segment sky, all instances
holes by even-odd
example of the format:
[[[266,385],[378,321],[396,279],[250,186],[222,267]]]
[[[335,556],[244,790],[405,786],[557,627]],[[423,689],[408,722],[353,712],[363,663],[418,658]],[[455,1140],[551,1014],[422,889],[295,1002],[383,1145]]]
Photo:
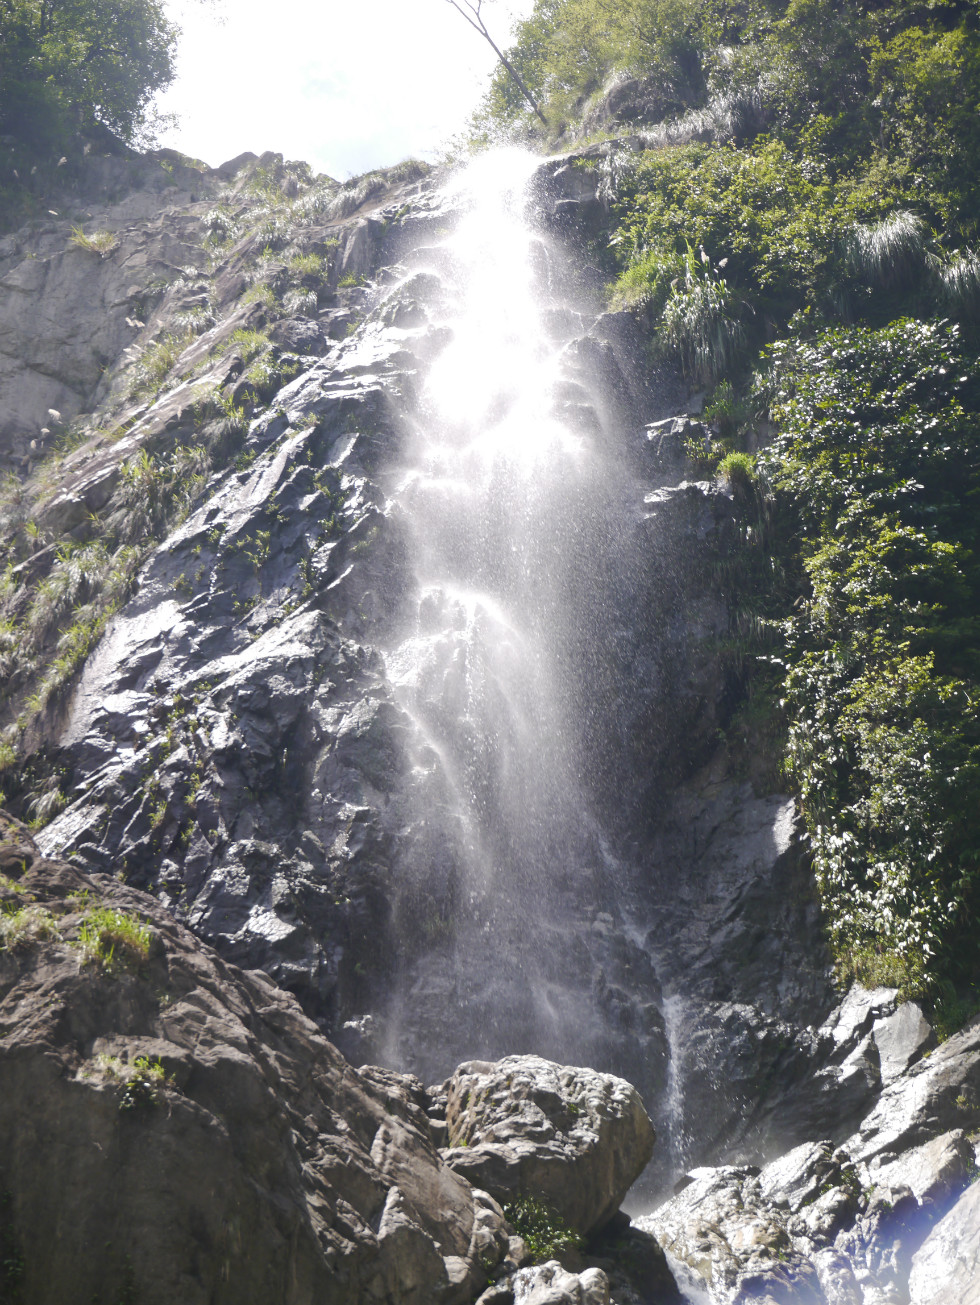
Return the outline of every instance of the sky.
[[[159,101],[160,111],[179,114],[179,127],[161,133],[158,142],[215,166],[247,150],[280,152],[288,159],[301,159],[339,180],[410,157],[437,159],[479,102],[496,61],[491,48],[445,0],[219,0],[213,5],[196,0],[166,0],[167,14],[183,28],[176,81]],[[505,49],[512,23],[530,12],[534,0],[483,0],[482,16],[496,43]]]

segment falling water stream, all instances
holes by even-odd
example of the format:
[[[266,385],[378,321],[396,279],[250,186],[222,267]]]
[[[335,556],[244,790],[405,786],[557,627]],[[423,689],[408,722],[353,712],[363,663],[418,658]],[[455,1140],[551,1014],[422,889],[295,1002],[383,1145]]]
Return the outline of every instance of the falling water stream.
[[[528,218],[530,183],[539,161],[515,150],[483,156],[456,181],[449,199],[459,215],[451,234],[415,260],[431,285],[428,308],[447,341],[431,366],[406,458],[393,475],[391,494],[405,522],[418,593],[411,623],[386,653],[387,672],[411,724],[406,748],[412,797],[403,819],[413,832],[402,853],[401,931],[408,951],[388,1025],[387,1060],[427,1076],[442,1076],[461,1058],[533,1051],[561,1061],[627,1070],[645,1052],[643,1038],[631,1037],[610,1018],[611,971],[626,964],[606,922],[625,877],[594,799],[594,779],[607,759],[595,753],[596,717],[610,711],[608,670],[634,545],[625,467],[568,343],[584,329],[576,305],[567,304],[559,262]],[[632,967],[641,987],[646,957]]]

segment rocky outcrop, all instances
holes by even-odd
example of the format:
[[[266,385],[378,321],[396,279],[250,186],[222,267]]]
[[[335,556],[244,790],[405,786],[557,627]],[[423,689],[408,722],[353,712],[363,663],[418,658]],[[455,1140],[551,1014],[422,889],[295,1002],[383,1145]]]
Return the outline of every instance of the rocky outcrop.
[[[865,1064],[887,1065],[888,1082],[856,1128],[843,1137],[840,1119],[836,1141],[807,1142],[763,1166],[729,1166],[693,1170],[680,1182],[678,1194],[639,1224],[659,1239],[667,1252],[697,1274],[714,1305],[736,1305],[763,1297],[788,1305],[903,1305],[908,1301],[970,1301],[977,1253],[976,1213],[977,1128],[980,1123],[980,1021],[937,1047],[918,1007],[910,1004],[882,1012],[884,993],[872,994],[856,989],[831,1027],[845,1043],[863,1026],[867,1032],[857,1048]]]
[[[447,1137],[451,1146],[442,1153],[448,1165],[504,1204],[532,1193],[572,1229],[584,1235],[602,1227],[616,1214],[627,1192],[651,1158],[656,1134],[635,1088],[622,1080],[586,1069],[555,1065],[534,1056],[508,1057],[494,1064],[472,1062],[461,1065],[451,1079],[432,1093],[437,1100],[445,1100]]]
[[[909,1281],[910,1305],[943,1305],[954,1300],[960,1305],[975,1305],[980,1299],[980,1185],[973,1184],[933,1229],[913,1258]]]
[[[0,974],[0,1154],[4,1299],[48,1305],[56,1301],[127,1298],[148,1302],[386,1302],[470,1301],[508,1251],[508,1232],[498,1205],[446,1166],[433,1145],[420,1083],[382,1069],[353,1070],[267,975],[237,970],[208,951],[156,901],[103,875],[92,877],[40,856],[24,828],[4,820]]]
[[[143,1302],[335,1302],[339,1305],[464,1305],[479,1295],[486,1305],[549,1300],[576,1305],[609,1305],[611,1279],[622,1303],[673,1301],[673,1281],[657,1244],[630,1229],[617,1205],[653,1149],[653,1130],[634,1088],[609,1076],[515,1056],[492,1066],[463,1065],[442,1089],[424,1090],[419,1080],[375,1066],[353,1068],[267,975],[226,964],[147,894],[42,855],[25,827],[0,812],[0,1174],[0,1298],[31,1305],[86,1299],[137,1299]],[[488,1156],[487,1176],[501,1201],[519,1197],[569,1233],[605,1230],[561,1265],[526,1266],[533,1256],[495,1198],[472,1180]],[[438,1150],[448,1131],[458,1145]]]

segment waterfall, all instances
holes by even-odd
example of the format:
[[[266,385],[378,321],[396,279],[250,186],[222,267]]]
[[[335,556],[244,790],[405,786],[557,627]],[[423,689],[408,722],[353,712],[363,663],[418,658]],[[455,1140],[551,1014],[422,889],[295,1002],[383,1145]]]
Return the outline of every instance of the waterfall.
[[[569,341],[584,330],[578,304],[568,302],[559,262],[527,215],[537,160],[515,150],[478,158],[452,186],[449,201],[459,215],[449,236],[417,254],[408,282],[424,273],[430,318],[443,345],[430,368],[405,457],[391,472],[391,500],[405,527],[417,589],[411,620],[386,649],[387,673],[410,723],[404,748],[410,794],[399,814],[404,833],[397,854],[397,929],[406,955],[388,1022],[386,1059],[427,1076],[445,1073],[458,1058],[534,1051],[560,1061],[632,1070],[651,1055],[647,1030],[629,1030],[646,983],[656,987],[649,960],[611,927],[629,888],[595,800],[595,779],[608,759],[597,752],[601,719],[611,710],[609,669],[623,612],[622,588],[636,548],[626,466],[614,430],[606,429]]]

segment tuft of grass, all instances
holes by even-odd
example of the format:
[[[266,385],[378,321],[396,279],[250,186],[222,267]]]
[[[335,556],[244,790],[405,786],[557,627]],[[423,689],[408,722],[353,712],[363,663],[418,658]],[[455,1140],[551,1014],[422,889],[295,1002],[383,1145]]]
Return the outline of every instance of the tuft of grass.
[[[298,254],[290,259],[287,266],[292,278],[298,281],[314,280],[319,281],[323,280],[327,274],[328,268],[328,258],[312,252]]]
[[[663,340],[678,356],[685,374],[696,383],[709,384],[719,379],[733,364],[745,341],[745,330],[736,315],[739,307],[739,300],[724,278],[717,275],[705,260],[688,247],[683,275],[674,282],[663,311],[660,330]]]
[[[288,315],[312,317],[316,316],[318,305],[317,293],[314,289],[300,288],[286,292],[283,302],[283,308]]]
[[[972,251],[954,258],[948,263],[939,267],[937,273],[939,288],[939,298],[942,306],[959,318],[964,319],[975,316],[980,308],[980,259]]]
[[[74,246],[104,257],[118,245],[118,238],[116,234],[104,230],[100,230],[87,234],[78,226],[73,226],[71,231],[70,242]]]
[[[233,350],[239,354],[244,364],[248,364],[266,349],[270,343],[267,335],[260,331],[246,328],[239,328],[234,331],[223,344],[221,348],[222,353]]]
[[[61,938],[56,919],[44,908],[33,903],[14,909],[0,912],[0,948],[8,950],[24,949],[42,941]]]
[[[139,1056],[133,1063],[132,1069],[125,1079],[119,1103],[119,1111],[130,1111],[157,1104],[160,1098],[160,1094],[167,1081],[164,1066],[159,1060],[152,1061],[146,1056]]]
[[[844,989],[855,981],[870,990],[880,987],[898,988],[902,1001],[927,996],[929,985],[923,958],[908,957],[869,943],[865,945],[853,947],[837,957],[836,974],[838,984]]]
[[[878,223],[866,226],[856,225],[849,235],[846,246],[846,257],[851,270],[866,281],[884,288],[890,288],[907,282],[924,266],[929,228],[922,219],[907,211],[898,211]]]
[[[717,475],[731,485],[733,489],[747,489],[755,480],[755,459],[753,455],[742,451],[731,451],[720,462],[717,469]]]
[[[134,376],[134,392],[147,397],[155,397],[174,368],[179,357],[194,338],[195,332],[190,328],[178,333],[167,333],[146,348],[136,365]]]
[[[79,929],[77,945],[82,954],[82,964],[92,964],[106,973],[115,973],[128,968],[136,968],[148,958],[152,936],[150,929],[135,916],[106,907],[99,907],[87,913]]]

